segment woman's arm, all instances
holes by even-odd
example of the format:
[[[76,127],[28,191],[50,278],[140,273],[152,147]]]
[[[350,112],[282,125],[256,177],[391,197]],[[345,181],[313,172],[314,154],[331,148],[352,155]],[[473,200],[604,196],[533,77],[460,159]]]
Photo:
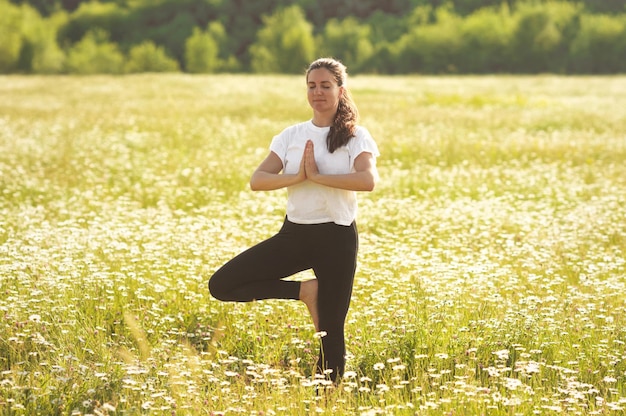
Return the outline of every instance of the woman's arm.
[[[305,162],[306,178],[316,183],[330,187],[356,191],[371,191],[374,189],[379,177],[374,158],[372,154],[368,152],[363,152],[357,156],[354,162],[355,172],[346,174],[330,175],[320,174],[314,158],[313,144],[309,140],[305,149]]]
[[[306,179],[304,168],[304,156],[302,160],[298,174],[279,174],[283,168],[282,162],[278,155],[271,151],[264,160],[257,168],[252,175],[250,181],[250,188],[254,191],[263,191],[279,189],[299,183]]]

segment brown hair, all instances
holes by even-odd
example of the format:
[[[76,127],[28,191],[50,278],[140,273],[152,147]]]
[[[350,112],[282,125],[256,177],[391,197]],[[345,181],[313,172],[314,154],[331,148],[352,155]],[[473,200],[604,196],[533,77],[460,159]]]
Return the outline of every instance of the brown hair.
[[[328,70],[333,76],[339,87],[343,87],[344,90],[339,101],[337,110],[326,140],[329,152],[332,153],[338,148],[346,145],[355,134],[356,130],[356,126],[359,120],[359,115],[358,110],[347,88],[347,71],[345,65],[338,61],[332,58],[320,58],[310,64],[306,72],[307,80],[309,73],[313,70],[323,68]]]

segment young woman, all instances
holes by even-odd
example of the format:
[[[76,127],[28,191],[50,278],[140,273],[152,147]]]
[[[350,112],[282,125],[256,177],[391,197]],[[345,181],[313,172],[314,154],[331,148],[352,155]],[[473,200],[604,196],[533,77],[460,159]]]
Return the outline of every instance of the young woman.
[[[250,181],[251,190],[266,191],[287,187],[288,195],[285,221],[277,234],[240,254],[221,267],[209,280],[209,291],[218,300],[243,302],[265,299],[292,299],[304,301],[310,313],[316,330],[323,333],[317,372],[327,374],[335,383],[341,380],[345,366],[344,322],[348,311],[356,266],[358,236],[355,221],[357,210],[356,191],[372,191],[378,179],[375,159],[379,154],[377,146],[367,130],[358,125],[358,111],[347,88],[347,75],[345,65],[333,59],[324,58],[313,61],[306,72],[309,103],[313,111],[313,119],[289,127],[273,138],[268,155],[254,172]],[[288,281],[282,279],[307,269],[313,269],[316,278],[304,282]]]

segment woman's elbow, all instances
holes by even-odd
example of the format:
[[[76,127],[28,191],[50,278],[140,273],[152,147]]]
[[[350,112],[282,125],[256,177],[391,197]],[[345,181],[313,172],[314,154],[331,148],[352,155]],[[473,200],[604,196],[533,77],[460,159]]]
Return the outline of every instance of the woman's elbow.
[[[363,183],[363,191],[370,192],[374,190],[379,179],[377,173],[373,172],[370,172],[370,176],[369,174],[367,178]]]
[[[375,186],[376,185],[374,180],[363,180],[365,181],[361,181],[357,188],[355,188],[355,190],[365,192],[370,192],[374,190]]]
[[[251,177],[249,183],[250,189],[253,191],[258,191],[263,190],[261,183],[261,181],[259,178],[257,173],[255,172]]]

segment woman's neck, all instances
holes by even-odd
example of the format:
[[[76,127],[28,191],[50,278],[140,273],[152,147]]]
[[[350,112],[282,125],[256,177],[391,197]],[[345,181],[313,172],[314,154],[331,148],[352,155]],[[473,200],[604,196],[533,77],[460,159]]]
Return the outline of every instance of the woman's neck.
[[[328,127],[332,125],[333,123],[334,118],[335,114],[322,114],[316,113],[318,114],[314,114],[312,121],[313,124],[318,127]]]

